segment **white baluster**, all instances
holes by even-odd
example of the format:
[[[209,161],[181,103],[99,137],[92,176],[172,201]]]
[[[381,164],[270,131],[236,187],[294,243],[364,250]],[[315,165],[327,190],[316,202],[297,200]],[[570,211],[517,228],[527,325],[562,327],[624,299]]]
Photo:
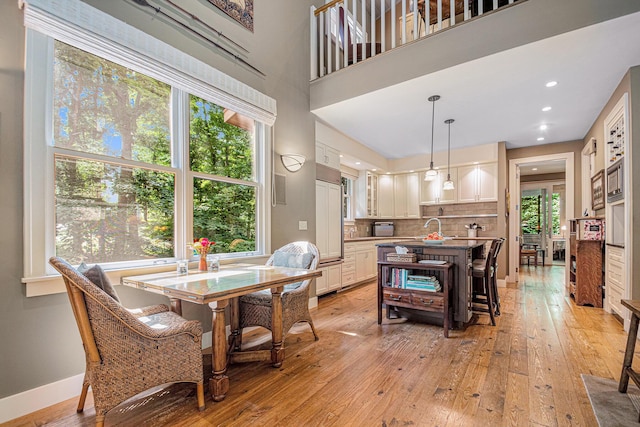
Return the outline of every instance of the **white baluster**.
[[[318,39],[317,20],[315,16],[315,6],[311,6],[310,11],[310,55],[311,59],[310,68],[310,80],[313,80],[318,77],[318,58],[319,54],[318,47]]]

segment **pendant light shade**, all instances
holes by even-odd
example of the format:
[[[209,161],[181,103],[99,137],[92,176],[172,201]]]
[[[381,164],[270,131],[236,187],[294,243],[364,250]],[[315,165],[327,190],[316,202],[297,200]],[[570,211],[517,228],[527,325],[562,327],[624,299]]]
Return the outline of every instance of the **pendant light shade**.
[[[440,99],[440,95],[434,95],[427,98],[432,104],[432,110],[431,133],[431,155],[429,169],[426,171],[424,180],[429,181],[433,180],[437,176],[437,172],[434,168],[433,157],[434,135],[434,128],[435,106],[435,101]]]
[[[454,190],[455,188],[454,183],[451,179],[450,174],[450,157],[451,129],[451,125],[454,121],[454,119],[448,119],[444,121],[448,126],[448,152],[447,175],[447,180],[443,184],[443,190]]]

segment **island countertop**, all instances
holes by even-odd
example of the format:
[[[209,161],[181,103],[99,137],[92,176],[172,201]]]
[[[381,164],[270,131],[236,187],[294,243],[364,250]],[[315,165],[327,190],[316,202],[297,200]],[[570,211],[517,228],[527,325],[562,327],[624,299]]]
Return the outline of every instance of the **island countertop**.
[[[379,243],[375,246],[382,247],[388,247],[403,246],[408,248],[435,249],[441,248],[452,249],[472,249],[483,245],[487,242],[484,240],[477,241],[471,240],[450,240],[438,241],[443,243],[440,243],[435,244],[431,243],[426,243],[421,240],[406,240],[387,243]]]

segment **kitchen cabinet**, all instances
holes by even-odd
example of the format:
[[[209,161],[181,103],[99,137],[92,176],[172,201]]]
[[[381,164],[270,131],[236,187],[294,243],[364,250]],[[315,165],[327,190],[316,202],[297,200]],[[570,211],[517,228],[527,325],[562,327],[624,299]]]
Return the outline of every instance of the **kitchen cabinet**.
[[[496,162],[492,163],[466,166],[461,166],[457,168],[457,175],[458,183],[457,187],[458,193],[458,202],[461,203],[475,202],[494,201],[498,199],[497,181],[498,173],[498,166]]]
[[[359,176],[356,182],[356,189],[357,193],[356,202],[356,218],[378,218],[378,175],[368,171],[362,171]]]
[[[609,310],[624,318],[623,308],[620,302],[621,299],[627,299],[625,287],[625,268],[624,270],[625,249],[615,246],[607,245],[606,268],[606,297],[608,301]]]
[[[316,278],[316,296],[317,296],[340,289],[342,286],[341,281],[342,277],[341,264],[336,264],[323,267],[318,269],[322,271],[322,276]]]
[[[420,199],[419,204],[457,203],[458,199],[457,197],[458,175],[457,168],[450,168],[450,175],[455,187],[453,190],[443,190],[442,187],[447,178],[447,174],[446,170],[438,171],[438,175],[431,181],[426,181],[423,179],[419,179],[420,189]]]
[[[341,188],[339,185],[317,180],[316,183],[316,245],[320,253],[320,260],[323,261],[340,257],[342,251],[341,244],[343,231],[342,224],[342,197]]]
[[[332,148],[320,142],[316,142],[316,163],[322,164],[328,167],[335,169],[340,169],[340,155],[339,151]]]
[[[394,201],[397,196],[394,186],[394,175],[384,175],[378,176],[378,218],[394,218],[394,209],[395,203]]]
[[[407,174],[399,174],[394,176],[394,184],[393,188],[394,198],[394,218],[420,218],[419,200],[420,190],[419,173],[409,173]]]
[[[342,286],[348,286],[352,284],[356,283],[355,268],[356,263],[355,252],[356,252],[354,243],[345,243],[344,246],[343,262],[342,267]]]
[[[376,241],[370,241],[356,244],[355,257],[355,281],[358,282],[370,279],[376,277],[377,273],[376,264]]]

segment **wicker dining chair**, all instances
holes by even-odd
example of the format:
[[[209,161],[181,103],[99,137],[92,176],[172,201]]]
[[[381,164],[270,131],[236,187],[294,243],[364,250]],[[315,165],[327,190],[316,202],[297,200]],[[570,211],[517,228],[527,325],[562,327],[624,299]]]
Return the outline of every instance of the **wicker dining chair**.
[[[272,311],[272,292],[268,289],[239,297],[239,330],[236,339],[236,348],[239,349],[241,345],[243,328],[253,326],[261,326],[271,331]],[[319,339],[308,308],[309,300],[309,288],[311,279],[289,285],[285,285],[282,293],[283,327],[283,338],[293,325],[299,322],[307,322],[311,327],[315,340]],[[290,243],[275,251],[265,264],[269,266],[294,267],[316,270],[319,260],[319,253],[317,247],[309,242],[300,241]]]
[[[96,416],[96,426],[103,426],[106,414],[122,402],[144,391],[160,385],[178,382],[196,382],[198,409],[204,410],[203,368],[201,347],[202,327],[199,321],[188,321],[170,311],[166,305],[159,305],[136,310],[128,310],[61,258],[53,257],[48,261],[62,275],[81,337],[86,357],[86,367],[85,378],[78,408],[78,413],[83,410],[88,387],[92,386]]]

